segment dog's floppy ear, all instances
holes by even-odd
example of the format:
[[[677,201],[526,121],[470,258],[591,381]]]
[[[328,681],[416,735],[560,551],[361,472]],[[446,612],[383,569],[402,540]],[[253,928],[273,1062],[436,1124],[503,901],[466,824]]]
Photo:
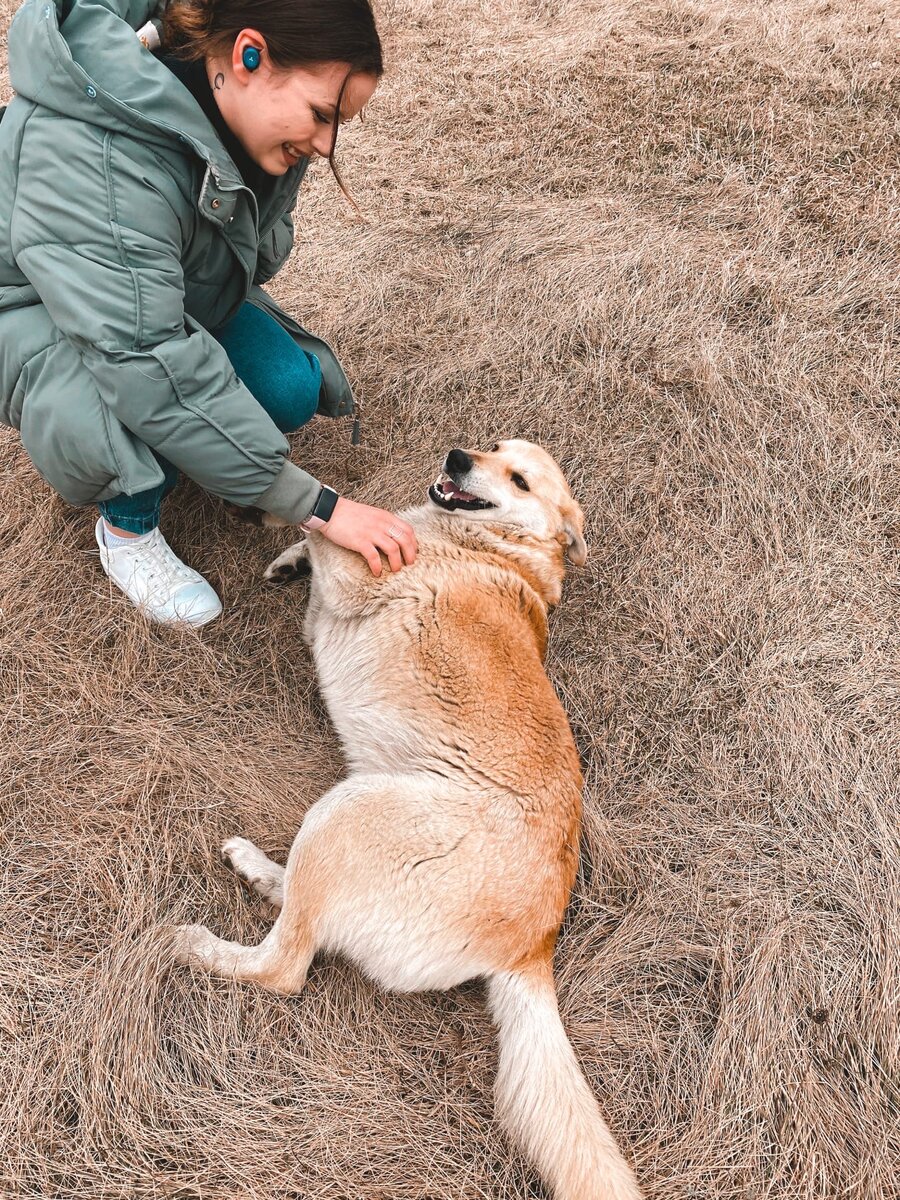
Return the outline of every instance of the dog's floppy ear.
[[[584,519],[581,507],[572,499],[563,510],[563,530],[566,540],[566,554],[569,561],[573,564],[579,566],[584,565],[587,555],[587,547],[583,534]]]

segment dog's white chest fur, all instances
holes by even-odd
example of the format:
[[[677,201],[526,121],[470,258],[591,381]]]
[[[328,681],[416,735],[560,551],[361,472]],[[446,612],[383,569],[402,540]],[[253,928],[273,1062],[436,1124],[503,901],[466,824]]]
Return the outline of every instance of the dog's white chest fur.
[[[395,701],[408,670],[407,647],[396,643],[397,663],[385,665],[385,649],[392,636],[389,622],[374,615],[353,618],[338,615],[321,601],[312,604],[305,631],[316,663],[319,686],[342,744],[350,769],[394,770],[399,763],[428,747],[410,726]]]

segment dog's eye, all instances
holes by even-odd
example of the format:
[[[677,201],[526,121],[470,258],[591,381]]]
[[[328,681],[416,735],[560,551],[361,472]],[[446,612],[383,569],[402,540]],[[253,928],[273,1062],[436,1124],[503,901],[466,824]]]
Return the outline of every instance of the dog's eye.
[[[521,490],[526,491],[530,490],[529,486],[524,477],[517,473],[513,473],[511,476],[512,482]]]
[[[495,443],[490,449],[489,453],[494,453],[499,451],[500,447],[500,443]]]

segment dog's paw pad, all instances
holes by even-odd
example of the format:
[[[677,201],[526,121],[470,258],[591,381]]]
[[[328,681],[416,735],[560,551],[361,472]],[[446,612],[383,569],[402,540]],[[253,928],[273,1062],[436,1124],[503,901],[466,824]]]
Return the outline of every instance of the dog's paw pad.
[[[277,579],[281,582],[286,582],[307,577],[311,574],[311,568],[308,562],[303,561],[293,566],[283,565],[277,569]]]
[[[269,583],[280,585],[308,577],[311,573],[311,567],[307,559],[304,557],[297,560],[287,560],[277,559],[267,567],[263,573],[263,579]]]

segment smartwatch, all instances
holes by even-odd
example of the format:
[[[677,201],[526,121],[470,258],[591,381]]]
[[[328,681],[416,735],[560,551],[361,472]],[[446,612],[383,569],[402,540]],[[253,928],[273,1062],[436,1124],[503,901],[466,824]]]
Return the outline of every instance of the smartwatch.
[[[319,529],[327,523],[333,514],[339,495],[335,490],[327,486],[323,486],[312,510],[305,520],[300,523],[300,528],[306,531]]]

